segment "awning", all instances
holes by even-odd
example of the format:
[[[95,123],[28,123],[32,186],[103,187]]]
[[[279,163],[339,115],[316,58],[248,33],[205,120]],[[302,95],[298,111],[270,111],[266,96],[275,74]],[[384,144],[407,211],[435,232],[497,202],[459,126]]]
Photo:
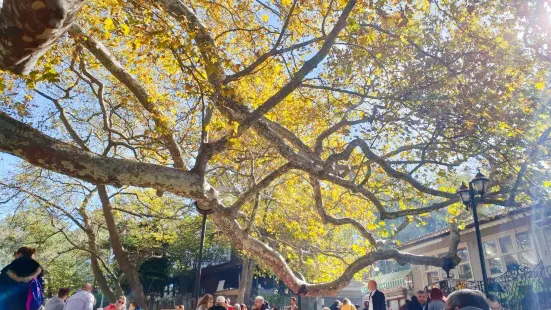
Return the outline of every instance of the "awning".
[[[411,272],[411,270],[402,270],[404,271],[400,271],[381,275],[375,278],[375,281],[377,281],[378,288],[381,289],[386,289],[398,287],[405,287],[406,283],[405,279]]]

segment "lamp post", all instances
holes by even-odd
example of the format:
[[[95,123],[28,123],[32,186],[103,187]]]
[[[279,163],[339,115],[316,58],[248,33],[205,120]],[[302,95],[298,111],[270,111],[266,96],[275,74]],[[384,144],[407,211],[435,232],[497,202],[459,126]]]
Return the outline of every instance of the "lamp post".
[[[201,273],[203,256],[204,242],[205,241],[206,225],[207,216],[213,213],[213,209],[202,209],[195,201],[195,206],[197,211],[202,215],[202,224],[201,229],[200,244],[199,255],[196,273],[196,277],[194,294],[196,305],[199,301],[200,290],[201,280]]]
[[[469,182],[468,186],[464,183],[460,186],[458,193],[463,203],[467,209],[471,208],[472,210],[475,230],[476,234],[479,256],[482,272],[484,288],[484,293],[488,295],[488,281],[482,242],[481,237],[477,207],[479,202],[483,201],[483,196],[486,192],[489,179],[479,171],[478,172],[473,180]]]

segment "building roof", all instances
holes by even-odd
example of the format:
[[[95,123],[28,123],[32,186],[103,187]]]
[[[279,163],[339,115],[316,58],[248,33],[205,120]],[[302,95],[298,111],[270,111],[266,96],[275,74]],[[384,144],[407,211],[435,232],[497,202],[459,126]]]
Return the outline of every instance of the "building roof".
[[[537,209],[542,209],[549,205],[535,205],[530,207],[520,208],[504,213],[498,213],[490,215],[484,218],[479,220],[479,225],[489,224],[489,223],[512,216],[521,214],[530,213]],[[450,234],[449,227],[447,227],[424,235],[410,240],[401,244],[398,248],[401,249],[407,248],[416,245],[435,239],[448,235]],[[474,227],[474,221],[472,220],[466,223],[466,229]]]
[[[218,272],[226,270],[234,269],[236,270],[241,268],[242,266],[242,262],[238,260],[233,260],[228,262],[220,264],[208,266],[203,268],[202,269],[201,274],[206,274]]]

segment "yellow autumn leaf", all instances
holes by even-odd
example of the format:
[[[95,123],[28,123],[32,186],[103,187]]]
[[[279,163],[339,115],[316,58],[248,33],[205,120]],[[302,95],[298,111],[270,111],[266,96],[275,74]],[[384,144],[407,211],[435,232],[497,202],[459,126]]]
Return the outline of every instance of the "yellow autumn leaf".
[[[540,82],[535,83],[534,87],[538,90],[540,90],[540,91],[544,89],[545,85],[546,84],[542,81]]]
[[[267,15],[265,14],[263,16],[262,14],[262,19],[266,24],[269,20],[269,19]]]
[[[112,19],[110,18],[106,18],[104,22],[104,29],[107,33],[108,32],[112,31],[115,27],[114,28],[114,23]]]
[[[126,24],[122,24],[121,27],[121,29],[124,35],[128,35],[130,33],[130,29]]]

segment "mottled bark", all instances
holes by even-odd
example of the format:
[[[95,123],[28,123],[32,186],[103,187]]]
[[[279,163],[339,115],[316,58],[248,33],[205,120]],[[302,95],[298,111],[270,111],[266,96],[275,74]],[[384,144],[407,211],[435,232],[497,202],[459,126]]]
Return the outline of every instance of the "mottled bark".
[[[27,74],[32,70],[41,56],[64,34],[75,19],[85,0],[1,0],[0,23],[0,69],[11,71],[18,74]]]
[[[207,184],[196,174],[164,166],[141,163],[134,161],[107,157],[88,152],[66,143],[52,138],[29,126],[10,117],[4,113],[0,112],[0,150],[21,158],[34,165],[43,168],[97,184],[107,184],[116,186],[129,185],[141,187],[149,187],[173,193],[201,201],[207,200],[206,192],[215,195],[214,189]]]
[[[101,202],[106,225],[109,232],[109,239],[115,258],[121,269],[127,276],[128,283],[132,291],[133,297],[142,307],[143,310],[147,309],[147,302],[141,281],[140,281],[137,268],[130,261],[127,254],[122,245],[119,232],[117,228],[107,190],[105,185],[98,185],[98,192]]]
[[[396,249],[379,249],[368,253],[362,256],[349,265],[343,273],[334,281],[322,283],[309,283],[297,277],[280,253],[265,243],[247,233],[242,229],[235,229],[240,226],[238,222],[218,213],[212,215],[221,230],[225,231],[235,248],[249,253],[259,260],[271,268],[275,275],[281,280],[296,294],[307,296],[326,296],[334,295],[348,285],[353,278],[355,274],[379,260],[387,260],[391,259],[403,265],[409,263],[417,265],[426,265],[443,268],[446,258],[438,257],[417,255],[401,252]],[[459,263],[459,258],[456,253],[459,242],[459,233],[456,223],[450,226],[451,233],[450,236],[450,245],[449,252],[447,257],[452,259],[453,264]]]

